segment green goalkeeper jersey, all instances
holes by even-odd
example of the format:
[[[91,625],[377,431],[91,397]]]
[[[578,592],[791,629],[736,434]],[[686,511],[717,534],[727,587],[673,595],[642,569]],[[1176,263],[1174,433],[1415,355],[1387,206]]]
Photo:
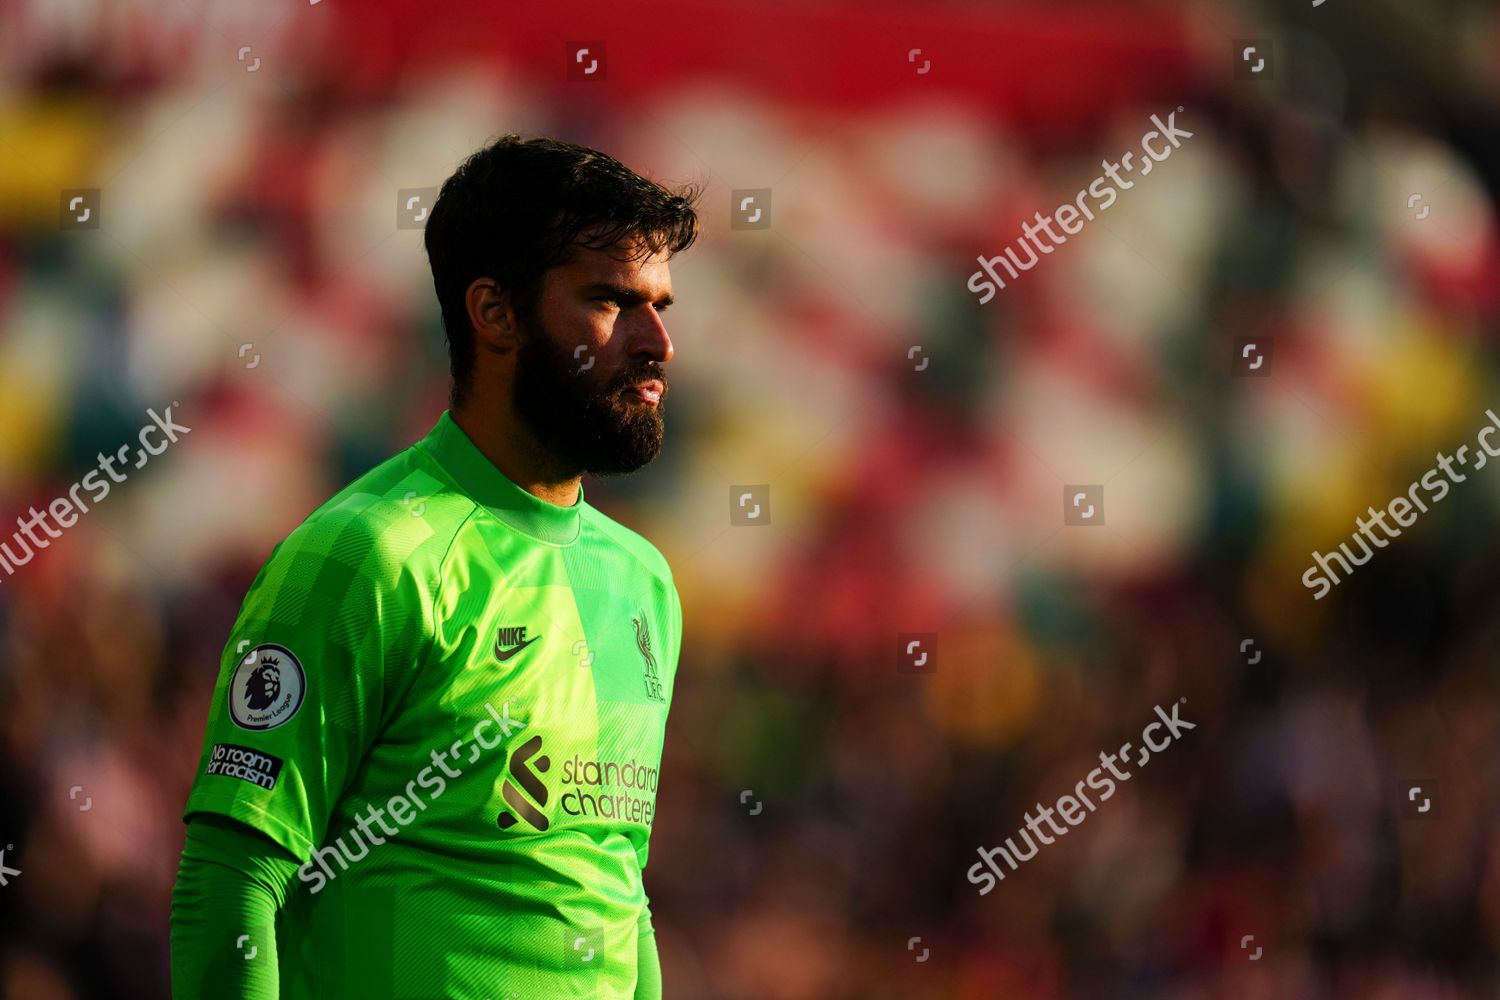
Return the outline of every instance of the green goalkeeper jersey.
[[[633,996],[639,934],[650,922],[642,878],[655,811],[664,733],[680,649],[681,607],[668,565],[656,547],[579,499],[572,508],[546,503],[503,477],[445,412],[429,435],[338,492],[277,546],[251,586],[223,654],[203,752],[184,814],[216,812],[251,825],[304,861],[276,925],[283,998],[536,1000]]]

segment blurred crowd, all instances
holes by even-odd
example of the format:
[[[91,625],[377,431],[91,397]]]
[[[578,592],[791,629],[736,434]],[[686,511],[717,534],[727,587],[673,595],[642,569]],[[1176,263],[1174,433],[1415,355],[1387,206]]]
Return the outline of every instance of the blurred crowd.
[[[465,155],[498,133],[548,134],[598,147],[663,182],[706,181],[703,239],[675,262],[667,445],[658,461],[633,477],[587,481],[588,501],[653,540],[674,566],[685,629],[647,880],[671,998],[1087,997],[1450,998],[1500,993],[1500,692],[1496,686],[1500,473],[1479,472],[1323,601],[1299,580],[1313,548],[1326,551],[1500,407],[1500,59],[1500,11],[1461,3],[1429,15],[1386,7],[1262,13],[1184,5],[1156,9],[1180,23],[1177,78],[1076,99],[1054,127],[929,93],[837,111],[736,85],[732,72],[599,109],[502,61],[439,62],[377,90],[342,91],[312,64],[252,79],[235,62],[140,74],[105,50],[129,39],[63,33],[0,66],[0,519],[45,506],[168,404],[191,431],[0,584],[0,847],[14,875],[0,890],[0,996],[40,1000],[167,996],[169,898],[219,654],[244,592],[273,545],[344,483],[425,433],[446,405],[446,350],[418,230],[397,228],[397,189],[436,186]],[[1080,235],[983,306],[965,286],[976,256],[1000,253],[1034,212],[1061,204],[1170,109],[1193,137]],[[1073,830],[982,897],[964,877],[979,847],[997,845],[1171,702],[1196,727]],[[771,188],[771,228],[732,229],[730,190]],[[743,484],[769,484],[769,525],[730,527],[730,497]],[[59,191],[100,189],[99,229],[60,228]],[[1101,524],[1064,525],[1065,486],[1102,487]],[[1235,45],[1274,36],[1275,77],[1236,73]],[[903,670],[901,634],[936,633],[930,673]],[[1270,377],[1236,377],[1236,344],[1269,344]],[[1059,33],[1037,89],[1067,75],[1070,36]],[[1097,4],[1094,31],[1127,22],[1124,5]]]

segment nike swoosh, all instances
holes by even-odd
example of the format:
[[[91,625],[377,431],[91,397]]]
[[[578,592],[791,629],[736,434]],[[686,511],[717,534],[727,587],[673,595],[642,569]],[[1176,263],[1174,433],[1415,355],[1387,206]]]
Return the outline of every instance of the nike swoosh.
[[[508,649],[501,647],[498,641],[495,646],[495,655],[499,661],[504,662],[508,660],[533,642],[540,638],[540,636],[534,636],[524,642]]]

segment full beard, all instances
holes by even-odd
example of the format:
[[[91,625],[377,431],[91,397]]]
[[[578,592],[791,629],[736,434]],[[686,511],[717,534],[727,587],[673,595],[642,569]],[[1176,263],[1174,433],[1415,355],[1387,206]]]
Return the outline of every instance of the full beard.
[[[537,320],[526,323],[527,337],[518,351],[514,400],[517,414],[565,474],[617,475],[634,471],[654,460],[663,442],[665,389],[655,407],[639,399],[630,388],[644,380],[659,379],[665,388],[666,378],[658,362],[647,360],[625,365],[601,384],[594,371],[580,371],[581,363],[551,337]]]

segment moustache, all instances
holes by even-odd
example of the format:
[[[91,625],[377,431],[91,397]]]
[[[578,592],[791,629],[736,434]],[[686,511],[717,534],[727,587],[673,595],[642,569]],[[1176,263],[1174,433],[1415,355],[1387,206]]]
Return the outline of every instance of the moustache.
[[[663,397],[669,385],[665,372],[654,363],[645,366],[623,370],[611,379],[607,387],[607,392],[611,394],[615,392],[631,388],[645,381],[658,380],[663,384]]]

